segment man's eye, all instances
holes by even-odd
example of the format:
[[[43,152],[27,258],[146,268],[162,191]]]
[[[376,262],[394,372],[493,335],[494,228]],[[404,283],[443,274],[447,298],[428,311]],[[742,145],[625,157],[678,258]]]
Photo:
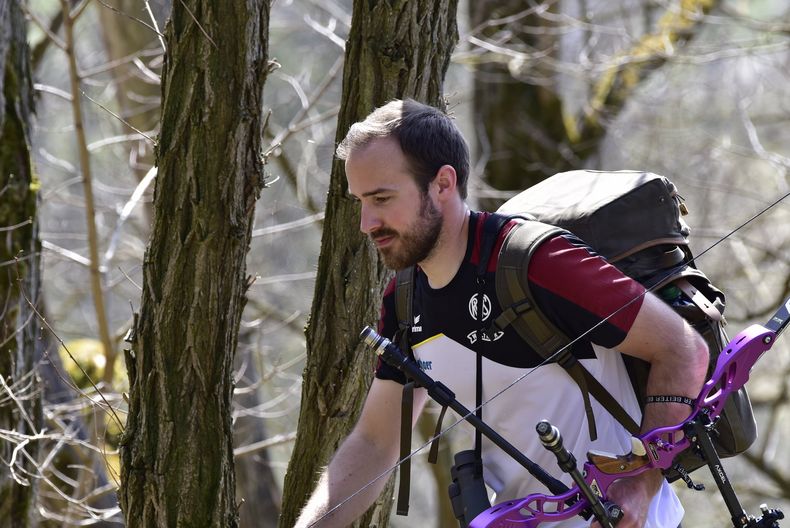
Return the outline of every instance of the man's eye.
[[[376,204],[383,204],[389,201],[390,197],[388,196],[378,196],[374,198]]]

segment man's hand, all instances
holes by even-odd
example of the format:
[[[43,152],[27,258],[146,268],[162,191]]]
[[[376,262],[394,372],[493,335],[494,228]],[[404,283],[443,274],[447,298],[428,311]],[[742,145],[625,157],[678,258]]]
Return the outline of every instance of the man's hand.
[[[661,471],[656,469],[647,471],[634,477],[624,478],[613,483],[608,490],[608,499],[618,505],[623,511],[623,517],[616,528],[642,528],[645,524],[651,500],[658,491],[661,485],[662,477]],[[591,528],[601,528],[600,522],[595,521],[591,524]]]

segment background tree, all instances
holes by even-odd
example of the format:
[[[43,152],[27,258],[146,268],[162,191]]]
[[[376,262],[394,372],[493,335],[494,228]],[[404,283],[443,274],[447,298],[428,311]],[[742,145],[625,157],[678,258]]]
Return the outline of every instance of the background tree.
[[[262,89],[269,69],[268,54],[269,1],[261,0],[217,8],[213,2],[196,1],[175,3],[166,31],[167,50],[163,78],[163,113],[158,145],[158,179],[155,194],[153,231],[144,266],[143,295],[139,321],[127,360],[130,381],[129,412],[122,444],[120,501],[128,525],[163,526],[194,524],[221,526],[238,526],[231,428],[232,366],[249,278],[245,272],[255,204],[264,182],[261,140],[263,132]]]
[[[374,249],[359,231],[358,210],[348,196],[343,163],[335,159],[332,168],[313,305],[307,332],[307,364],[305,369],[298,434],[285,482],[283,509],[279,526],[292,526],[314,485],[320,470],[356,421],[370,383],[371,354],[360,346],[358,336],[363,326],[377,321],[381,294],[391,275],[379,261]],[[456,1],[408,0],[372,3],[359,0],[354,2],[351,30],[346,46],[343,93],[335,144],[344,137],[351,124],[365,117],[370,111],[392,99],[408,97],[442,107],[443,82],[452,51],[457,43]],[[388,486],[380,501],[353,526],[368,526],[386,523],[391,505]]]
[[[35,526],[37,518],[36,503],[38,484],[35,465],[40,443],[37,435],[42,427],[41,400],[41,386],[35,369],[42,356],[39,347],[39,325],[35,315],[35,306],[39,307],[41,285],[37,212],[37,181],[33,174],[30,131],[33,108],[33,93],[25,24],[19,0],[11,0],[0,5],[0,234],[2,238],[0,245],[0,436],[0,517],[5,525],[13,528]],[[27,450],[16,451],[28,444]]]

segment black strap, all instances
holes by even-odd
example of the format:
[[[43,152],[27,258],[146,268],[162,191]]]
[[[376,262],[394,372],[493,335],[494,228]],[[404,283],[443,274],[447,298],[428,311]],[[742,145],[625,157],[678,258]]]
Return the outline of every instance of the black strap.
[[[486,272],[500,231],[509,221],[515,217],[493,213],[488,215],[483,225],[483,230],[481,238],[479,254],[480,258],[477,269],[477,277],[484,277]]]
[[[413,396],[414,382],[409,382],[404,385],[402,393],[401,412],[400,460],[402,461],[400,465],[399,488],[396,513],[403,516],[408,515],[409,505],[410,472],[411,460],[410,454],[413,407]]]
[[[431,443],[431,447],[428,458],[428,461],[433,464],[436,464],[438,460],[438,455],[440,435],[442,428],[442,423],[448,407],[445,405],[442,406],[440,414],[437,421],[434,433],[434,438]]]
[[[476,408],[475,415],[482,420],[482,353],[479,347],[476,356],[476,398],[475,402]],[[483,289],[485,282],[483,278],[478,276],[477,283],[478,281],[477,304],[478,320],[480,323],[477,333],[478,347],[482,345],[481,338],[484,331],[482,327],[483,323]],[[482,434],[479,429],[475,429],[475,456],[478,460],[482,460]]]
[[[482,353],[480,348],[482,344],[482,338],[488,330],[484,327],[484,302],[485,276],[499,233],[505,224],[511,220],[510,216],[495,214],[489,214],[483,224],[476,278],[478,287],[477,296],[477,315],[478,325],[477,334],[478,350],[476,354],[476,416],[482,420]],[[475,455],[478,460],[482,460],[482,433],[476,429],[475,434]]]
[[[399,487],[396,511],[397,515],[407,515],[409,508],[410,476],[410,457],[412,433],[413,409],[413,391],[416,384],[412,379],[403,386],[401,406],[400,457],[402,461],[400,468]],[[412,267],[398,272],[396,276],[396,314],[398,322],[396,341],[404,352],[411,355],[409,340],[412,318],[412,304],[414,275],[415,269]]]

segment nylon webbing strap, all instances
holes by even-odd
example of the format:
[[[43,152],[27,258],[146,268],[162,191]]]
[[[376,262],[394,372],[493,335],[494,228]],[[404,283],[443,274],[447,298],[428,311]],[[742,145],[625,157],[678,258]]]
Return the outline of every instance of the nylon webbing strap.
[[[410,471],[411,459],[410,455],[411,447],[411,430],[413,407],[413,396],[414,382],[409,382],[403,386],[401,409],[401,426],[400,449],[400,460],[401,460],[398,498],[397,502],[396,513],[403,516],[408,515],[409,505]]]
[[[570,352],[569,348],[562,349],[556,358],[556,362],[570,375],[580,389],[588,422],[589,435],[592,441],[597,440],[597,429],[595,423],[590,400],[590,393],[587,381],[586,370],[578,361],[576,357]]]
[[[487,332],[484,326],[485,315],[484,310],[484,299],[485,277],[493,250],[499,233],[503,226],[509,221],[510,217],[491,213],[486,219],[483,226],[477,270],[477,319],[479,324],[477,331],[478,348],[476,352],[476,378],[475,382],[476,390],[476,416],[482,420],[482,353],[481,348],[483,341],[481,336]],[[477,460],[482,460],[482,434],[479,429],[475,429],[475,456]]]
[[[405,335],[408,335],[409,330],[412,323],[412,307],[414,286],[413,283],[415,270],[414,267],[409,267],[398,272],[396,276],[396,314],[398,321],[399,329],[401,329]],[[408,349],[403,347],[404,343],[399,343],[405,353]]]
[[[407,515],[409,508],[410,476],[410,457],[412,433],[414,381],[409,380],[403,387],[401,407],[400,456],[402,462],[400,470],[399,488],[396,509],[397,515]],[[396,276],[396,290],[395,294],[396,314],[399,328],[397,341],[403,352],[411,355],[409,339],[412,317],[412,307],[414,268],[411,267],[398,272]]]
[[[674,284],[696,305],[713,321],[721,322],[722,318],[722,314],[703,294],[688,281],[682,278],[675,281]]]
[[[579,364],[579,367],[583,372],[589,393],[631,434],[636,436],[640,431],[640,427],[611,394],[586,368]]]
[[[438,460],[438,452],[440,435],[442,428],[442,423],[448,407],[447,406],[443,406],[437,421],[434,433],[434,438],[431,444],[431,448],[429,452],[428,461],[433,464],[436,464]]]

